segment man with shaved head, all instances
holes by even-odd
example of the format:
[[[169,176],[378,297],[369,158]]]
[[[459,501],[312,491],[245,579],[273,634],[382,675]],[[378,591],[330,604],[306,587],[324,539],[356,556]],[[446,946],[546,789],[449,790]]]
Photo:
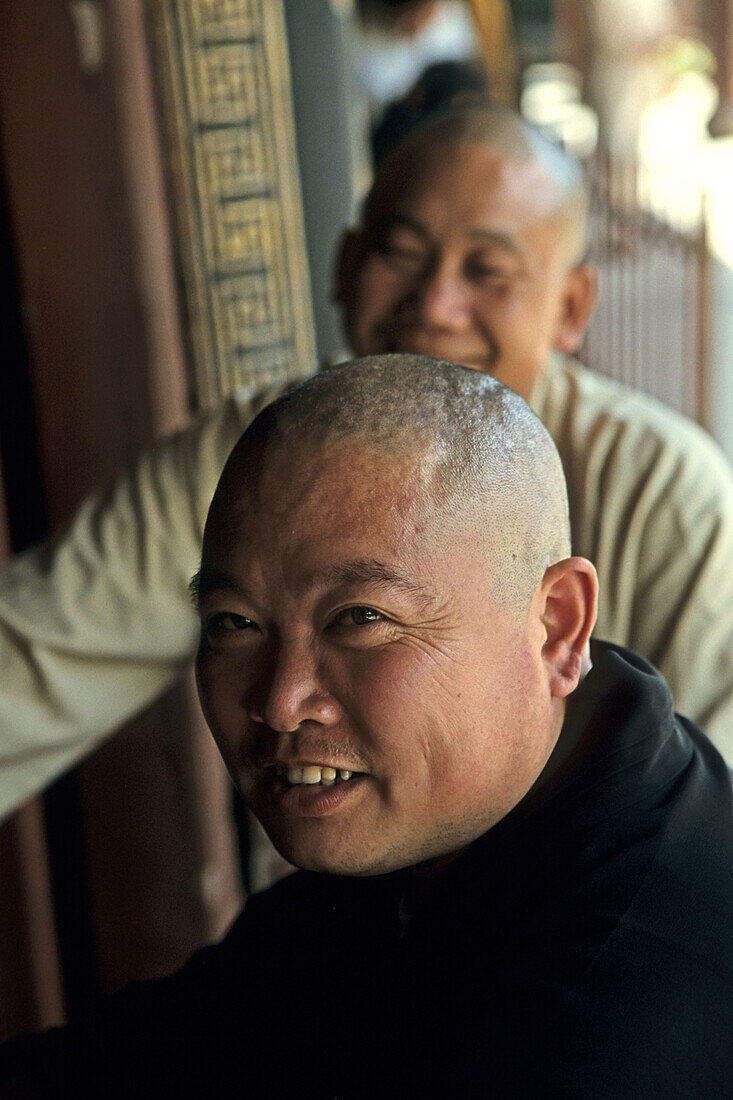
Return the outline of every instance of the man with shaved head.
[[[201,564],[192,585],[201,625],[197,675],[203,710],[235,783],[283,856],[302,870],[250,899],[223,942],[196,955],[179,975],[122,992],[81,1028],[14,1042],[0,1054],[0,1085],[12,1095],[120,1095],[377,1097],[718,1097],[733,1091],[733,785],[723,759],[693,722],[675,715],[667,686],[652,666],[629,651],[591,638],[598,585],[592,563],[571,553],[563,470],[550,437],[519,396],[486,374],[418,356],[390,355],[362,359],[324,372],[267,406],[247,429],[225,466],[206,521]]]
[[[403,350],[435,355],[490,373],[529,398],[553,348],[576,352],[595,301],[596,276],[584,260],[587,244],[588,197],[581,166],[508,110],[467,106],[443,113],[419,127],[386,157],[364,206],[362,227],[343,237],[338,289],[350,345],[359,355]]]
[[[205,533],[202,566],[194,584],[204,635],[198,666],[205,712],[236,783],[281,851],[301,867],[369,875],[447,853],[493,824],[527,791],[547,760],[561,721],[562,707],[532,693],[537,670],[523,644],[526,618],[535,616],[538,581],[571,551],[562,469],[551,441],[529,409],[493,379],[407,356],[398,363],[374,357],[331,370],[276,402],[256,419],[229,460],[214,498]],[[403,791],[377,787],[376,809],[353,834],[344,828],[341,814],[312,820],[317,852],[302,849],[285,806],[315,793],[287,788],[275,773],[308,766],[319,752],[327,764],[352,771],[349,790],[354,790],[382,746],[349,737],[347,756],[340,742],[340,710],[359,695],[358,713],[380,739],[396,738],[417,696],[425,713],[419,750],[405,738]],[[569,675],[576,678],[595,614],[595,576],[589,563],[573,559],[551,574],[554,584],[580,586],[587,605]],[[308,650],[307,615],[297,624],[301,586],[307,606],[336,651],[356,652],[351,675],[339,655],[326,678],[345,681],[331,696],[316,672],[321,645]],[[478,635],[458,625],[456,594],[442,583],[442,573],[461,579],[460,606],[481,620]],[[464,823],[455,788],[473,783],[485,792]],[[238,735],[243,689],[253,737],[245,749]],[[261,622],[276,591],[284,595],[282,622]],[[501,634],[495,662],[487,663],[486,642]],[[348,606],[347,594],[357,591],[374,606]],[[482,766],[475,735],[491,754],[491,767]],[[223,683],[229,653],[241,672]],[[483,715],[490,713],[498,736],[486,739]],[[263,601],[248,580],[264,571]],[[548,728],[526,743],[526,730],[537,723]],[[390,838],[382,840],[381,814],[386,807]],[[324,864],[322,833],[333,828]],[[383,666],[370,684],[369,663]],[[435,835],[424,835],[426,809]],[[283,625],[292,620],[292,651]],[[245,570],[232,572],[232,561],[246,561]],[[333,799],[347,792],[334,782]],[[243,611],[263,607],[256,619]]]
[[[345,235],[337,266],[337,291],[351,348],[360,355],[407,351],[445,358],[498,378],[527,399],[556,443],[567,479],[573,551],[594,561],[601,580],[597,634],[641,653],[664,672],[679,710],[694,717],[733,761],[733,482],[730,466],[705,433],[661,405],[584,369],[574,359],[595,301],[596,276],[584,259],[588,204],[579,167],[509,110],[465,105],[429,119],[391,152],[379,169],[359,226]],[[0,577],[0,807],[6,811],[74,761],[171,683],[192,657],[197,638],[185,585],[199,554],[204,516],[224,460],[242,429],[272,395],[249,392],[239,394],[194,428],[160,445],[104,494],[87,502],[70,528],[51,545],[23,556]]]

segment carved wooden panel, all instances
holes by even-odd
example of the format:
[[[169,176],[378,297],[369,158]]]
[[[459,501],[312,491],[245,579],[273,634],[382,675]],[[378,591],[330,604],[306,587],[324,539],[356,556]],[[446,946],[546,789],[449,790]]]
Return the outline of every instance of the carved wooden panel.
[[[152,39],[161,94],[179,262],[183,283],[196,406],[209,409],[244,381],[267,382],[299,376],[315,366],[315,342],[294,137],[285,28],[281,0],[150,0]]]

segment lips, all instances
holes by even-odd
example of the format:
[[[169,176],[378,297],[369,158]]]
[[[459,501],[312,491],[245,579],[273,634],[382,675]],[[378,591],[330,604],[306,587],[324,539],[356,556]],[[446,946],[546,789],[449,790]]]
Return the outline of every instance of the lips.
[[[279,776],[275,767],[267,768],[267,798],[273,808],[286,816],[309,817],[319,817],[326,816],[338,810],[347,803],[358,797],[368,777],[363,773],[349,773],[350,777],[346,780],[338,778],[330,782],[316,781],[302,781],[291,783],[285,770]],[[326,766],[320,770],[329,772]]]

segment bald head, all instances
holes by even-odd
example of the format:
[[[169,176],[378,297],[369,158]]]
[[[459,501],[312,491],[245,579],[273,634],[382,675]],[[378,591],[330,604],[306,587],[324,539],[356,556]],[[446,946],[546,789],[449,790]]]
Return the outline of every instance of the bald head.
[[[339,256],[336,288],[350,345],[356,354],[417,353],[454,362],[492,375],[529,400],[552,352],[577,353],[595,302],[597,281],[593,268],[582,260],[586,245],[587,199],[580,166],[508,109],[464,104],[432,115],[395,146],[382,163],[364,207],[362,225],[344,235]]]
[[[228,462],[211,509],[214,515],[226,505],[226,499],[253,469],[264,470],[277,454],[296,456],[305,449],[311,454],[348,442],[361,451],[418,467],[433,507],[442,511],[445,526],[468,527],[482,547],[490,547],[494,588],[505,599],[524,608],[549,565],[569,555],[570,545],[566,489],[559,457],[545,428],[518,395],[488,375],[415,354],[365,357],[324,371],[288,392],[261,412],[244,434]]]
[[[560,220],[567,234],[569,256],[572,263],[580,263],[587,250],[589,196],[584,172],[577,160],[543,135],[512,109],[482,102],[463,103],[437,111],[417,126],[389,152],[382,162],[364,204],[363,221],[365,229],[377,228],[384,212],[394,201],[396,195],[440,159],[448,159],[457,146],[465,145],[489,148],[507,163],[517,166],[533,166],[552,184],[552,199],[546,215]]]
[[[544,429],[514,392],[473,370],[414,355],[386,355],[355,360],[309,379],[262,411],[244,435],[225,468],[207,519],[200,572],[194,586],[202,628],[196,671],[204,713],[236,783],[285,858],[303,868],[341,874],[380,874],[454,855],[511,811],[554,762],[568,695],[579,682],[595,613],[595,572],[584,559],[568,558],[567,510],[560,462]]]

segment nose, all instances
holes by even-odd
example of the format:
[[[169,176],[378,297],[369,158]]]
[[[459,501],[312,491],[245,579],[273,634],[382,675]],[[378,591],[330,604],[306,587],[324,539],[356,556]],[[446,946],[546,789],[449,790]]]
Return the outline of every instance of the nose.
[[[448,261],[444,260],[436,263],[426,270],[420,283],[416,289],[418,313],[424,326],[459,332],[467,330],[471,324],[470,301],[470,289],[460,271]]]
[[[245,702],[246,710],[252,720],[280,733],[294,732],[307,721],[324,726],[333,724],[337,720],[339,709],[338,704],[326,686],[317,658],[306,646],[281,645],[271,653],[270,658],[264,665],[255,683],[249,688]]]

